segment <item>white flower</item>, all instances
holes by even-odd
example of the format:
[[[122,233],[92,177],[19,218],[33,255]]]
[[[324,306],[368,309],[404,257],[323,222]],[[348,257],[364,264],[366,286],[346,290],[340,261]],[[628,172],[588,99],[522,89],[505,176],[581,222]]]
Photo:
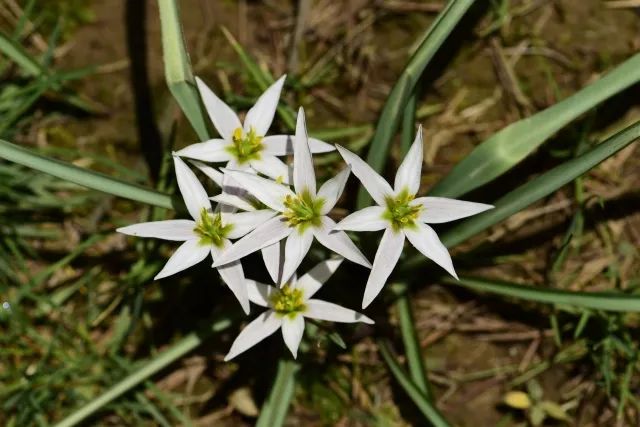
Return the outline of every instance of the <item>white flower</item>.
[[[182,271],[202,261],[210,254],[215,262],[223,250],[231,246],[229,239],[238,239],[274,216],[272,210],[258,210],[251,212],[234,213],[212,212],[211,203],[205,190],[195,175],[181,159],[174,156],[174,164],[178,185],[188,211],[194,220],[179,219],[141,223],[120,228],[116,231],[129,235],[141,237],[149,237],[184,242],[173,254],[154,279],[160,279]],[[238,262],[231,262],[216,267],[224,281],[234,294],[242,306],[245,312],[249,313],[249,304],[242,265]]]
[[[281,283],[286,281],[295,271],[308,251],[314,237],[324,246],[354,262],[367,267],[372,265],[343,231],[331,232],[336,223],[327,216],[336,203],[342,192],[349,174],[349,167],[328,181],[316,192],[316,182],[312,159],[308,145],[303,108],[298,114],[294,147],[294,165],[293,170],[294,192],[287,186],[246,172],[224,169],[223,171],[267,206],[274,211],[277,215],[238,241],[230,248],[224,252],[214,266],[237,260],[259,249],[269,246],[286,238],[282,271],[279,278]]]
[[[290,175],[288,166],[276,157],[291,154],[293,150],[291,135],[276,135],[266,136],[274,117],[277,107],[282,87],[286,76],[282,76],[260,96],[253,107],[247,112],[243,126],[235,112],[219,98],[198,77],[196,80],[204,105],[213,124],[221,138],[213,139],[204,142],[193,144],[175,153],[179,156],[209,162],[227,162],[227,167],[236,170],[253,170],[274,179],[288,183]],[[333,151],[335,147],[312,137],[310,143],[312,152],[319,153]]]
[[[395,266],[403,249],[405,237],[419,251],[457,278],[450,255],[433,229],[426,224],[447,222],[474,215],[492,208],[490,205],[437,197],[415,197],[420,185],[423,156],[422,127],[420,128],[413,143],[396,174],[393,188],[363,160],[353,153],[337,145],[341,155],[351,167],[353,172],[377,204],[353,213],[345,218],[336,226],[336,230],[367,231],[385,230],[375,257],[365,290],[362,307],[367,307],[379,293]]]
[[[324,301],[311,298],[321,287],[324,282],[332,275],[341,263],[343,259],[330,259],[319,264],[297,280],[293,280],[280,289],[247,279],[249,298],[255,304],[269,308],[244,328],[233,343],[224,360],[228,361],[255,345],[281,328],[284,341],[295,358],[304,332],[305,322],[304,317],[313,319],[347,323],[361,322],[371,324],[375,323],[370,318],[355,311]]]

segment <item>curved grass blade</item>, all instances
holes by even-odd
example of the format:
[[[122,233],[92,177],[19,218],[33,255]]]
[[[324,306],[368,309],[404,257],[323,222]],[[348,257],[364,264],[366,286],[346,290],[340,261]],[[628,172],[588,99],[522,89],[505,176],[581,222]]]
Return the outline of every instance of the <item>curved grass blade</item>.
[[[607,311],[628,312],[640,312],[640,295],[634,295],[610,292],[582,292],[548,288],[540,288],[527,285],[523,285],[488,279],[463,277],[458,281],[447,276],[441,280],[446,283],[464,287],[478,291],[489,292],[500,295],[538,302]]]
[[[411,380],[396,361],[392,355],[386,342],[378,340],[378,348],[392,374],[414,403],[427,419],[435,427],[451,427],[439,412],[429,401],[426,397]]]
[[[185,47],[183,34],[179,18],[178,2],[174,0],[158,0],[160,16],[165,76],[169,89],[200,139],[204,141],[210,138],[205,115],[201,105],[199,94],[196,88],[189,58]]]
[[[278,427],[283,425],[293,394],[295,386],[295,376],[301,367],[297,363],[291,360],[281,359],[278,364],[276,378],[268,397],[264,404],[255,427]]]
[[[181,202],[177,199],[172,200],[171,196],[156,191],[152,189],[129,183],[106,175],[101,173],[85,169],[59,160],[46,157],[36,153],[28,149],[0,139],[0,157],[13,162],[54,176],[61,179],[86,187],[113,195],[167,209],[181,209]]]
[[[431,59],[469,8],[475,2],[471,0],[451,0],[429,28],[422,42],[403,71],[392,90],[382,110],[367,157],[367,163],[379,172],[383,169],[388,156],[391,141],[398,128],[405,105],[412,94],[419,79]],[[370,199],[364,188],[360,187],[357,200],[357,208],[361,209],[369,205]]]
[[[493,180],[512,168],[563,127],[587,111],[623,90],[640,81],[640,54],[636,54],[599,80],[560,102],[534,115],[514,123],[501,130],[482,143],[452,169],[429,193],[434,196],[457,197]]]
[[[0,52],[5,55],[19,66],[28,75],[36,77],[46,74],[46,70],[18,43],[0,31]]]

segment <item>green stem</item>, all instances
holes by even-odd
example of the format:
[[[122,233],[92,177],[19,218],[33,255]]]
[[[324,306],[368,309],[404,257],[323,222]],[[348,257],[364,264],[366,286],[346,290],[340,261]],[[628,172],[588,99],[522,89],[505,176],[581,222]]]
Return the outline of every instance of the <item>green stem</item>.
[[[300,365],[294,361],[281,359],[278,364],[276,378],[268,396],[264,404],[255,427],[277,427],[283,425],[295,388],[295,374],[300,370]]]

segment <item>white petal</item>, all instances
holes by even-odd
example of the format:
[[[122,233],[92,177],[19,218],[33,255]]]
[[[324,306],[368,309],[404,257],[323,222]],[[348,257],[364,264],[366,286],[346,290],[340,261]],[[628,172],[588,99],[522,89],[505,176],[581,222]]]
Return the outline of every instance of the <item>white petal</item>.
[[[374,260],[373,266],[366,285],[362,305],[363,309],[367,307],[375,298],[379,294],[396,264],[402,251],[404,242],[404,235],[400,232],[395,232],[389,227],[384,233]]]
[[[251,166],[258,172],[284,184],[290,184],[292,177],[292,168],[274,156],[270,155],[265,155],[263,154],[260,159],[250,161]]]
[[[245,314],[249,314],[250,308],[249,299],[243,269],[240,261],[229,263],[217,268],[217,270],[223,280],[236,297],[245,313]],[[231,241],[224,239],[224,246],[221,248],[211,245],[211,254],[214,261],[222,252],[226,248],[231,247]]]
[[[128,235],[139,237],[147,237],[175,241],[184,241],[197,238],[194,229],[196,225],[194,221],[180,219],[178,220],[171,220],[148,222],[135,224],[119,228],[115,231]]]
[[[304,111],[301,107],[298,112],[296,128],[296,133],[294,141],[294,168],[293,175],[294,187],[297,194],[300,194],[307,190],[312,196],[316,196],[316,182],[312,156],[309,148]]]
[[[465,201],[438,197],[421,197],[414,200],[412,204],[415,205],[421,204],[423,208],[420,214],[419,220],[428,223],[443,223],[471,216],[493,208],[494,206],[486,204]]]
[[[222,138],[228,141],[231,141],[234,130],[238,128],[242,128],[240,121],[234,111],[211,91],[203,81],[196,76],[196,81],[203,103],[214,126]]]
[[[214,139],[204,142],[192,144],[172,154],[177,156],[209,162],[226,162],[230,160],[232,156],[227,149],[229,143],[222,139]]]
[[[297,358],[298,348],[303,336],[305,324],[303,315],[296,315],[291,317],[285,315],[282,319],[282,333],[285,343],[291,352],[294,358]]]
[[[290,234],[292,230],[280,215],[268,221],[237,241],[216,260],[212,267],[217,267],[226,263],[237,260],[265,247],[282,240]]]
[[[351,166],[353,174],[358,178],[367,191],[378,205],[386,207],[385,198],[393,195],[393,191],[387,181],[378,174],[362,159],[350,151],[338,145],[335,145],[347,164]]]
[[[258,282],[249,279],[245,279],[245,282],[249,299],[252,303],[265,307],[271,306],[271,299],[274,294],[277,293],[277,289],[275,287],[271,286]]]
[[[414,247],[424,255],[446,270],[450,274],[457,279],[458,277],[454,269],[450,255],[446,247],[442,244],[434,230],[426,224],[416,223],[416,229],[405,228],[403,231],[407,238]]]
[[[344,258],[333,258],[324,261],[318,264],[301,277],[295,282],[295,287],[302,290],[305,301],[312,297],[333,274],[341,264]]]
[[[223,188],[223,174],[216,169],[206,164],[199,161],[192,160],[190,163],[199,169],[203,173],[213,181],[218,187]]]
[[[282,284],[286,283],[292,276],[308,252],[309,249],[313,240],[313,234],[314,234],[310,228],[306,228],[302,233],[295,229],[287,238],[285,246],[284,265],[282,275]]]
[[[211,204],[204,188],[191,169],[179,158],[179,157],[175,156],[173,157],[176,176],[178,185],[188,211],[194,220],[198,221],[200,217],[202,209],[209,211],[211,210]]]
[[[420,125],[414,141],[411,147],[397,171],[395,178],[394,187],[395,192],[398,193],[405,189],[412,195],[415,195],[419,190],[421,178],[421,172],[423,160],[423,151],[422,128]]]
[[[288,155],[293,153],[293,136],[289,135],[271,135],[263,138],[262,142],[264,145],[263,153],[278,156]],[[315,138],[309,137],[309,148],[312,153],[327,153],[335,150],[335,146],[332,145]]]
[[[250,212],[245,212],[223,215],[224,223],[229,224],[233,226],[227,237],[230,239],[237,239],[245,235],[259,226],[265,223],[274,216],[277,215],[275,211],[268,209],[263,209]]]
[[[156,280],[169,276],[184,270],[204,260],[210,254],[210,248],[206,245],[200,245],[198,239],[192,239],[184,242],[171,256],[163,268],[153,279]]]
[[[334,177],[325,182],[318,191],[318,197],[323,198],[324,199],[324,203],[320,212],[324,215],[330,212],[336,204],[342,193],[350,173],[350,166],[344,169]]]
[[[210,200],[214,201],[220,204],[234,207],[241,210],[248,211],[256,211],[255,207],[244,198],[226,193],[222,193],[218,195],[210,198]]]
[[[342,219],[336,226],[335,230],[364,231],[376,231],[384,229],[390,225],[389,221],[383,218],[385,208],[378,206],[370,206],[355,212]]]
[[[353,262],[369,268],[371,267],[371,263],[367,259],[346,234],[345,232],[339,230],[333,231],[336,225],[334,221],[325,215],[322,219],[322,225],[313,229],[314,234],[317,240],[324,246]]]
[[[288,187],[270,180],[246,172],[234,171],[227,169],[223,169],[224,173],[229,175],[256,198],[269,207],[280,212],[284,211],[284,200],[288,195],[292,196],[294,195]]]
[[[307,310],[302,314],[306,317],[321,320],[346,323],[350,323],[361,322],[369,324],[374,324],[373,320],[366,316],[353,310],[345,308],[336,304],[320,300],[311,299],[305,303]]]
[[[246,114],[244,125],[245,132],[249,132],[250,128],[253,127],[258,136],[264,136],[267,132],[273,120],[278,104],[282,88],[286,75],[284,75],[270,86],[258,99],[252,108]]]
[[[281,326],[282,322],[281,318],[272,310],[268,310],[259,316],[245,327],[234,341],[228,353],[223,360],[227,361],[232,359],[258,343],[275,332]]]
[[[261,251],[264,263],[273,282],[277,285],[279,285],[282,277],[282,272],[284,256],[284,242],[281,241],[265,247]]]

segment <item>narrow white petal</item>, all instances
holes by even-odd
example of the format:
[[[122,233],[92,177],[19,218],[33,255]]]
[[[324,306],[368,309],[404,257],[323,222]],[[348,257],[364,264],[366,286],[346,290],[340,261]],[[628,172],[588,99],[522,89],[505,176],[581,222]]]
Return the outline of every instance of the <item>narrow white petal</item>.
[[[416,229],[404,229],[403,231],[407,238],[414,247],[424,255],[446,270],[450,274],[457,279],[458,277],[454,269],[450,255],[446,247],[441,242],[436,233],[432,228],[425,224],[420,223],[416,223]]]
[[[196,225],[194,221],[190,220],[178,219],[180,220],[171,220],[159,221],[140,223],[118,228],[116,231],[130,236],[156,238],[161,239],[175,241],[184,241],[197,238],[194,229]]]
[[[232,224],[232,228],[227,236],[230,239],[237,239],[252,231],[259,226],[265,223],[276,215],[275,211],[268,209],[263,209],[250,212],[242,212],[230,214],[223,214],[224,224]]]
[[[257,135],[264,136],[267,132],[273,120],[278,104],[282,88],[286,75],[284,75],[270,86],[258,99],[252,108],[246,114],[244,125],[245,132],[249,132],[250,128],[253,127]]]
[[[223,169],[224,173],[229,175],[256,198],[269,207],[280,212],[284,211],[284,200],[288,195],[293,196],[292,191],[286,186],[250,173]]]
[[[282,240],[290,234],[292,230],[280,215],[268,221],[237,241],[216,260],[212,267],[217,267],[229,262],[235,261],[265,247]]]
[[[206,164],[199,161],[191,160],[190,163],[196,167],[209,178],[219,187],[222,188],[223,186],[223,174],[218,170]]]
[[[282,317],[282,333],[285,343],[291,352],[294,358],[297,358],[298,348],[303,336],[305,324],[303,315],[296,315],[292,317],[286,316]]]
[[[242,264],[238,261],[237,261],[223,265],[217,268],[218,273],[240,303],[245,314],[249,314],[250,309],[249,299]],[[223,250],[231,246],[231,242],[225,239],[223,247],[221,248],[211,245],[211,254],[214,261],[223,251]]]
[[[240,121],[236,114],[230,107],[214,94],[214,92],[200,79],[196,76],[196,81],[201,97],[210,119],[221,137],[227,141],[231,141],[234,130],[238,128],[242,128]]]
[[[421,178],[421,172],[423,160],[423,151],[422,128],[421,125],[418,130],[414,141],[397,171],[394,183],[394,189],[397,194],[406,188],[411,195],[415,195],[419,190]]]
[[[154,281],[169,276],[184,270],[204,260],[209,254],[210,250],[209,246],[204,245],[200,245],[198,239],[186,240],[171,256],[161,271],[155,276]]]
[[[204,188],[192,170],[178,156],[173,157],[176,176],[178,185],[188,211],[194,220],[198,221],[200,217],[202,209],[211,210],[211,203]]]
[[[240,333],[233,343],[229,351],[223,360],[227,361],[232,359],[271,335],[279,329],[283,320],[272,310],[267,310],[246,326]]]
[[[227,149],[229,143],[222,139],[214,139],[203,142],[192,144],[172,154],[186,158],[209,162],[226,162],[231,159],[231,155]]]
[[[278,156],[282,156],[290,154],[293,154],[293,141],[294,137],[290,135],[271,135],[265,137],[262,141],[264,145],[263,153]],[[315,138],[309,137],[309,148],[312,153],[327,153],[335,150],[335,146],[327,143]]]
[[[404,239],[404,235],[400,232],[395,232],[389,227],[383,235],[376,254],[371,272],[368,279],[365,290],[362,305],[363,310],[369,305],[381,291],[397,262],[403,249]]]
[[[344,231],[334,229],[336,225],[334,221],[325,215],[322,219],[322,225],[313,229],[314,234],[317,240],[324,246],[353,262],[369,268],[371,267],[371,263],[367,259],[347,235]]]
[[[376,231],[384,229],[390,225],[389,221],[383,218],[385,208],[378,206],[370,206],[355,212],[342,219],[336,226],[335,230],[364,231]]]
[[[490,209],[494,209],[494,206],[486,204],[465,201],[438,197],[421,197],[414,200],[412,205],[422,205],[423,208],[420,214],[419,220],[426,223],[443,223],[475,215]]]
[[[277,294],[277,290],[275,287],[264,284],[263,283],[248,279],[245,279],[245,282],[249,299],[252,303],[265,307],[271,307],[271,299],[276,292]]]
[[[388,182],[377,173],[363,160],[355,154],[339,145],[335,145],[347,164],[351,166],[353,174],[358,178],[367,191],[378,205],[382,206],[386,206],[384,197],[393,196],[393,191]]]
[[[295,137],[294,142],[294,167],[293,176],[294,186],[296,193],[300,194],[307,190],[312,196],[316,196],[316,182],[312,156],[309,148],[304,111],[301,107],[298,112]]]
[[[222,193],[210,198],[210,200],[214,201],[220,204],[230,206],[245,211],[256,211],[255,207],[248,202],[245,198],[230,194],[226,193]]]
[[[303,313],[304,317],[335,322],[350,323],[361,322],[369,324],[374,324],[373,320],[366,316],[353,310],[345,308],[336,304],[320,300],[311,299],[305,303],[307,310]]]
[[[324,202],[321,212],[323,214],[329,213],[333,208],[341,196],[350,173],[350,167],[348,166],[334,177],[325,182],[318,191],[318,197],[323,198]]]
[[[305,300],[310,299],[334,273],[341,264],[344,258],[331,258],[318,264],[298,279],[295,283],[295,287],[302,290]]]
[[[292,177],[292,168],[276,157],[272,155],[267,155],[263,154],[260,159],[250,161],[251,167],[256,170],[256,171],[277,181],[286,184],[290,184]]]
[[[306,228],[302,233],[297,230],[293,230],[287,238],[285,246],[284,265],[282,275],[282,284],[286,283],[292,276],[308,252],[309,249],[313,240],[313,233],[310,228]]]
[[[284,242],[281,241],[265,247],[261,249],[263,260],[270,276],[272,280],[276,285],[280,285],[282,274],[284,255]]]

